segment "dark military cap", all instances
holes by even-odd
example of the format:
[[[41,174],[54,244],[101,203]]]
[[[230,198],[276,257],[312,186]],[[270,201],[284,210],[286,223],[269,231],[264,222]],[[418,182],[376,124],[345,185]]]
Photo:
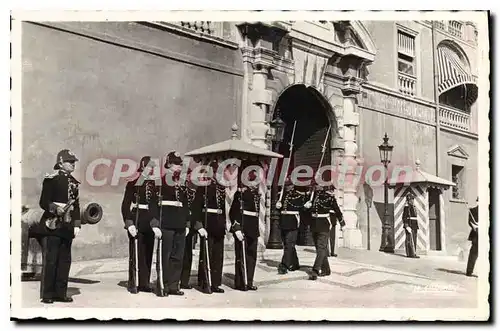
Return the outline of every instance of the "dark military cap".
[[[59,164],[63,162],[69,162],[74,161],[74,162],[78,161],[78,159],[74,153],[73,153],[68,149],[62,149],[57,155],[57,157],[56,162],[53,168],[55,170],[59,169],[60,168]]]
[[[165,167],[169,167],[169,166],[174,164],[177,165],[182,165],[182,159],[180,155],[177,151],[176,152],[175,150],[168,153],[166,158]]]

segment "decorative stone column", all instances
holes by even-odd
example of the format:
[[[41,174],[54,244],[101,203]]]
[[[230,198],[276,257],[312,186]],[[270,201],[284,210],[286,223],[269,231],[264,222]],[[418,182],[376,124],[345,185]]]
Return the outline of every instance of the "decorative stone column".
[[[344,96],[344,107],[343,111],[344,151],[343,165],[341,168],[345,173],[343,201],[343,213],[346,224],[346,228],[344,234],[343,246],[349,248],[362,248],[362,234],[358,227],[357,210],[358,197],[356,195],[356,183],[357,185],[356,171],[358,164],[356,157],[357,150],[356,131],[359,124],[359,114],[356,107],[356,96],[359,91],[359,87],[349,79],[343,90]]]
[[[274,67],[273,64],[273,58],[277,52],[261,47],[254,49],[253,78],[252,90],[250,98],[251,102],[250,116],[251,126],[251,139],[253,144],[262,148],[269,148],[266,139],[269,128],[269,125],[266,120],[266,115],[272,103],[272,91],[266,89],[266,83],[268,78],[269,70]]]

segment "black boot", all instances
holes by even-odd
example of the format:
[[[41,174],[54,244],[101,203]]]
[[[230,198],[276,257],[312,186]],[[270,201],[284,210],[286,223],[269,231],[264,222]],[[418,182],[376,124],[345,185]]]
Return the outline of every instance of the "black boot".
[[[281,264],[278,267],[278,274],[287,274],[288,272],[287,267],[285,265]]]

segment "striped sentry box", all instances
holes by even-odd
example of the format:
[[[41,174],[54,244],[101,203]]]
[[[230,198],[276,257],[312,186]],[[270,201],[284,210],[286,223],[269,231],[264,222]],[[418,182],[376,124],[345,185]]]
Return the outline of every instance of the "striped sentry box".
[[[429,251],[429,232],[428,222],[429,224],[428,215],[428,192],[420,186],[400,186],[394,189],[394,215],[395,249],[405,249],[405,240],[406,236],[404,227],[403,226],[403,213],[407,194],[412,191],[415,195],[414,203],[417,213],[417,219],[419,227],[417,241],[417,249],[424,251]]]

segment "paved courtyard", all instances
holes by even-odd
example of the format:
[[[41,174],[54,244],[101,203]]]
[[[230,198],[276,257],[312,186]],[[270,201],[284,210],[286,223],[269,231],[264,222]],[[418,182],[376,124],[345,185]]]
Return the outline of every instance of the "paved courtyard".
[[[75,301],[71,304],[56,303],[52,305],[43,305],[39,299],[39,281],[26,281],[22,283],[22,305],[26,308],[37,308],[45,306],[49,309],[60,307],[83,308],[129,308],[133,307],[148,308],[168,307],[211,308],[354,308],[472,308],[476,306],[477,277],[468,278],[463,275],[464,264],[451,258],[424,256],[420,259],[408,259],[402,256],[373,252],[339,249],[338,257],[329,257],[333,275],[320,278],[316,281],[309,281],[307,272],[312,265],[315,257],[313,247],[299,247],[299,256],[302,269],[285,275],[277,275],[277,265],[281,255],[280,250],[268,250],[260,256],[255,278],[258,292],[242,292],[232,289],[234,276],[234,263],[233,252],[226,252],[224,268],[223,288],[227,293],[207,295],[196,289],[185,290],[185,296],[180,297],[172,296],[160,298],[150,293],[129,294],[126,289],[127,267],[127,259],[113,259],[79,262],[75,262],[72,266],[69,293]],[[196,270],[192,271],[192,284],[196,284]],[[197,267],[197,250],[192,267]]]

